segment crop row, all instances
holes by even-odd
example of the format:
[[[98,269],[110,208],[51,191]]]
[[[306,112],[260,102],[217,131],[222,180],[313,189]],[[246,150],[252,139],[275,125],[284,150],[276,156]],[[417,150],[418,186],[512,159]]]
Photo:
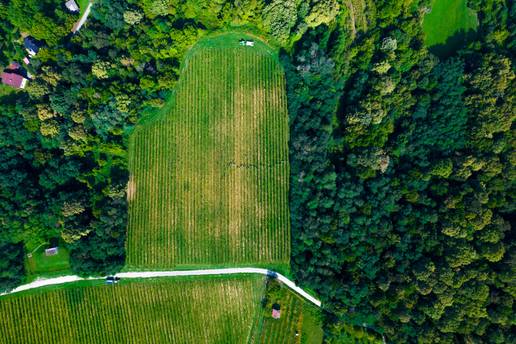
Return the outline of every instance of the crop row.
[[[0,325],[0,343],[10,344],[51,343],[192,343],[244,343],[248,336],[253,318],[259,305],[260,294],[263,289],[263,279],[259,277],[250,277],[243,279],[232,278],[199,280],[159,280],[142,283],[129,283],[113,286],[80,287],[43,292],[27,295],[0,299],[0,314],[2,318]]]

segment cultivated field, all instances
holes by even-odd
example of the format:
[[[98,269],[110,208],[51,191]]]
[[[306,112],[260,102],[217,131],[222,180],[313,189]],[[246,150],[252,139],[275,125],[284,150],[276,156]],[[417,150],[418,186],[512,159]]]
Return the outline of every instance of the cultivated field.
[[[269,288],[265,287],[264,296],[262,299],[261,316],[255,317],[249,343],[258,344],[272,343],[291,344],[321,344],[323,336],[320,311],[317,307],[303,299],[281,284],[273,283],[280,287],[275,292],[271,292]],[[277,303],[280,307],[281,315],[279,319],[275,319],[271,317],[272,305]]]
[[[299,343],[302,323],[302,308],[304,301],[292,293],[288,293],[281,303],[281,319],[265,318],[257,318],[253,330],[253,334],[251,338],[251,343]]]
[[[281,319],[270,318],[271,307],[262,308],[261,301],[265,291],[265,276],[228,276],[223,277],[185,278],[161,278],[150,280],[121,281],[119,285],[69,285],[56,289],[36,290],[0,297],[0,334],[0,344],[62,343],[70,344],[79,343],[98,344],[121,343],[217,343],[226,344],[265,343],[322,344],[322,335],[317,308],[282,286],[282,298],[276,301],[281,305]]]
[[[290,235],[288,205],[288,120],[283,72],[273,51],[259,41],[254,47],[239,46],[238,40],[242,35],[231,34],[203,40],[196,45],[188,55],[174,97],[157,117],[137,127],[131,139],[129,165],[131,175],[128,189],[129,213],[127,248],[127,266],[134,268],[172,268],[178,266],[198,266],[262,264],[288,265],[290,252]]]
[[[9,296],[0,298],[0,343],[10,344],[21,343],[103,343],[246,343],[255,317],[259,314],[259,301],[264,288],[264,278],[260,276],[232,278],[234,277],[202,279],[160,279],[142,282],[130,282],[113,286],[106,285],[68,288],[49,291],[41,291]]]

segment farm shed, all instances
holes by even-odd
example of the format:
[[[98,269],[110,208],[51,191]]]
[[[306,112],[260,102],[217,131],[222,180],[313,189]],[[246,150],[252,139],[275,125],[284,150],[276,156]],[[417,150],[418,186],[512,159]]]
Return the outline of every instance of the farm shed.
[[[45,254],[46,256],[50,256],[57,255],[58,253],[58,247],[54,247],[46,249],[45,250]]]
[[[280,305],[276,303],[272,305],[272,317],[275,319],[279,319],[281,315],[280,309]]]
[[[79,7],[75,1],[74,0],[70,0],[65,3],[66,8],[71,12],[79,12]]]

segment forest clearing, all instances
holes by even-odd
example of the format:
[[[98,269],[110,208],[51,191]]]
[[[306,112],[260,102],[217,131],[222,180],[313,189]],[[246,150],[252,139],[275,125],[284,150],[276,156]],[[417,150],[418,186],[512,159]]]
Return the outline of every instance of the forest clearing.
[[[448,55],[464,45],[472,36],[478,25],[477,15],[474,10],[468,8],[466,0],[433,0],[430,13],[426,14],[424,18],[423,27],[425,35],[425,43],[430,49],[434,53],[440,56]]]
[[[238,45],[240,35],[231,34],[206,39],[197,44],[188,55],[174,96],[156,117],[138,126],[131,138],[129,152],[129,167],[131,174],[129,185],[129,215],[127,249],[127,266],[143,268],[168,268],[179,266],[240,265],[256,263],[288,265],[290,253],[290,236],[288,206],[288,191],[289,169],[287,145],[288,139],[288,122],[283,71],[272,51],[261,42],[252,47]]]

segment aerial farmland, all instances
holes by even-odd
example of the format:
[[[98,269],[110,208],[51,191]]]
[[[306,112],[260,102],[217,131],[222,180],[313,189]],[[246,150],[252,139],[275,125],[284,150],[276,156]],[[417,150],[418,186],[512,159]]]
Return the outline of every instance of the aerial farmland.
[[[288,207],[289,164],[288,159],[288,124],[284,75],[275,51],[261,41],[251,47],[238,45],[240,34],[225,34],[205,39],[195,45],[187,55],[175,93],[161,111],[136,128],[131,140],[129,152],[130,179],[129,184],[129,216],[127,250],[127,266],[142,268],[171,268],[179,266],[191,266],[268,264],[288,266],[290,254],[290,233]]]

